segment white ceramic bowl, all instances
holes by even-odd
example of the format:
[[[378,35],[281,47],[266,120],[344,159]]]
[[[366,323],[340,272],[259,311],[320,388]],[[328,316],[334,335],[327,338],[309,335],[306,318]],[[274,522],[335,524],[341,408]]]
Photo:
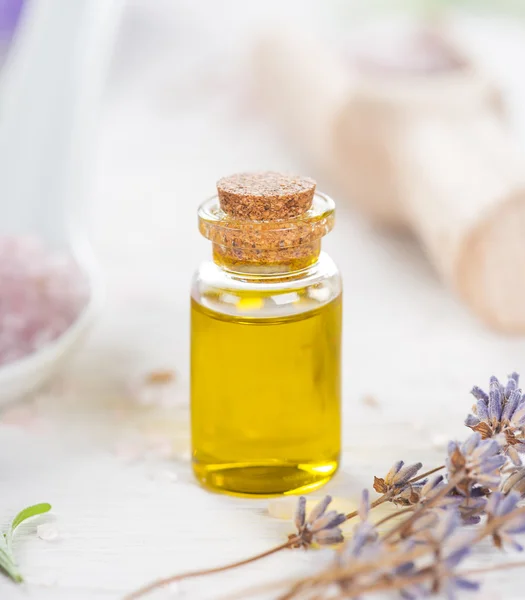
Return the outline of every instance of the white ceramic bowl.
[[[78,261],[89,282],[90,296],[87,304],[76,320],[63,334],[40,350],[18,360],[0,367],[0,405],[17,400],[40,387],[48,381],[67,360],[81,343],[101,308],[104,297],[103,283],[95,261],[90,251],[84,248]]]

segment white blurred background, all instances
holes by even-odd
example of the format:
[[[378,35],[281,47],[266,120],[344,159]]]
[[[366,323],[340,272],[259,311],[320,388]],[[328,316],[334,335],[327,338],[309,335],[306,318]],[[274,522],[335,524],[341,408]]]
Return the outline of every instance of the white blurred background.
[[[251,169],[289,170],[316,176],[319,188],[335,197],[339,212],[337,227],[324,245],[341,267],[345,280],[345,350],[348,369],[347,383],[352,394],[367,392],[372,379],[379,394],[403,387],[409,373],[415,372],[415,388],[425,381],[452,378],[465,389],[478,377],[486,377],[486,368],[508,370],[525,357],[525,348],[519,340],[507,340],[486,330],[441,284],[411,237],[374,228],[353,209],[349,197],[341,196],[336,184],[308,162],[300,148],[294,147],[269,115],[258,93],[251,62],[254,45],[261,33],[285,25],[314,30],[330,44],[341,44],[376,19],[421,15],[422,3],[387,3],[320,1],[246,3],[241,1],[201,2],[162,0],[132,0],[126,3],[106,91],[100,125],[95,189],[91,197],[94,244],[108,273],[113,342],[135,335],[135,342],[120,349],[125,354],[159,355],[165,362],[167,348],[183,377],[187,370],[188,320],[186,316],[191,275],[198,262],[209,257],[210,248],[196,230],[196,206],[214,192],[214,182],[224,174]],[[525,43],[525,35],[518,4],[449,2],[451,11],[439,16],[460,24],[489,71],[507,91],[516,139],[525,140],[524,90],[518,51]],[[432,18],[438,2],[427,4]]]
[[[180,403],[187,406],[189,324],[188,311],[191,276],[198,264],[211,256],[209,244],[197,234],[196,208],[201,201],[214,193],[216,179],[235,172],[266,169],[297,172],[317,178],[319,189],[334,196],[338,209],[338,225],[323,245],[340,266],[344,278],[345,400],[350,406],[370,392],[384,399],[385,410],[396,418],[410,420],[424,387],[426,395],[424,421],[443,416],[443,401],[448,410],[463,415],[464,405],[457,407],[456,398],[494,372],[500,375],[520,369],[525,357],[525,346],[520,338],[494,332],[477,319],[441,281],[412,234],[375,225],[354,208],[355,198],[312,159],[312,148],[293,139],[266,102],[252,56],[261,39],[276,31],[314,32],[320,42],[347,61],[351,78],[349,51],[358,39],[362,49],[389,48],[383,34],[392,24],[419,21],[452,31],[500,92],[507,107],[507,134],[521,154],[525,147],[525,88],[522,69],[525,62],[525,9],[520,2],[369,2],[365,0],[286,0],[265,2],[166,0],[128,0],[123,3],[101,101],[85,136],[70,130],[74,156],[82,145],[82,188],[74,203],[82,202],[82,228],[87,229],[107,285],[107,303],[74,371],[81,374],[88,404],[96,402],[91,390],[115,389],[132,374],[165,365],[176,370]],[[9,11],[24,2],[3,0],[8,41],[13,16]],[[404,59],[416,64],[421,59],[417,46],[405,52]],[[27,98],[28,112],[39,106],[40,95]],[[51,214],[42,195],[40,208],[48,221]],[[76,82],[79,87],[93,74],[88,69]],[[384,175],[380,168],[369,179],[380,180]],[[65,119],[55,114],[57,132]],[[67,162],[59,172],[69,174]],[[296,108],[308,99],[298,98]],[[5,200],[7,212],[14,206]]]

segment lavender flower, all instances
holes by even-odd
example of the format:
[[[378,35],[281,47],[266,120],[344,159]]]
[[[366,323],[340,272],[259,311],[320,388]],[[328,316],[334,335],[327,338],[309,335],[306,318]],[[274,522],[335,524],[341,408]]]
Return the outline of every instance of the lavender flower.
[[[299,498],[295,516],[295,524],[297,528],[297,534],[290,534],[289,539],[294,542],[292,547],[302,547],[307,548],[314,542],[320,545],[327,545],[336,544],[342,542],[344,538],[341,530],[339,526],[346,520],[346,516],[334,510],[326,512],[327,509],[332,500],[331,496],[327,495],[315,506],[307,517],[306,514],[306,499],[303,495]]]
[[[392,494],[391,501],[397,504],[403,504],[407,505],[417,503],[419,496],[419,491],[424,483],[420,482],[410,484],[410,480],[417,475],[422,466],[422,463],[415,463],[411,465],[404,466],[404,461],[397,461],[389,471],[384,478],[374,477],[374,481],[373,486],[375,491],[381,494]]]
[[[463,579],[455,575],[454,570],[470,552],[470,548],[475,534],[461,530],[462,519],[456,506],[448,504],[448,507],[430,509],[419,517],[405,532],[408,543],[427,546],[433,558],[433,563],[418,570],[412,569],[409,574],[408,581],[412,575],[416,580],[421,574],[428,574],[429,582],[409,585],[403,588],[401,595],[408,600],[424,597],[444,591],[450,599],[455,597],[455,589],[477,589],[477,584]]]
[[[448,600],[455,600],[456,596],[456,591],[478,591],[480,587],[479,583],[467,579],[463,577],[458,576],[453,573],[454,563],[458,558],[453,556],[452,560],[445,561],[444,564],[445,568],[439,572],[434,582],[434,589],[437,585],[438,590],[444,593]],[[433,588],[432,593],[435,593]],[[465,557],[463,556],[461,560]]]
[[[471,553],[471,547],[474,537],[471,533],[466,534],[460,531],[454,531],[445,544],[444,548],[437,552],[435,556],[436,561],[432,568],[434,575],[431,593],[443,592],[449,600],[454,600],[456,597],[456,591],[477,591],[479,588],[479,583],[468,580],[455,574],[454,569]]]
[[[523,551],[523,547],[515,540],[513,536],[520,533],[525,533],[525,514],[521,512],[512,513],[517,509],[517,504],[521,498],[519,492],[511,491],[506,495],[501,492],[493,492],[488,501],[486,509],[488,518],[486,523],[489,525],[493,524],[496,520],[504,518],[501,523],[494,528],[492,532],[492,537],[496,547],[501,548],[505,545],[508,545],[519,551]]]
[[[518,454],[525,451],[525,438],[524,434],[525,420],[525,397],[518,385],[520,376],[516,373],[512,373],[509,377],[506,386],[502,385],[496,377],[490,377],[489,395],[476,386],[471,391],[477,401],[473,408],[473,414],[469,415],[465,422],[466,426],[480,433],[483,439],[489,439],[503,433],[506,441],[505,451],[516,465],[522,465]]]
[[[392,583],[402,578],[402,587],[398,588],[400,595],[408,600],[423,597],[425,591],[422,585],[411,580],[415,567],[414,563],[405,559],[406,554],[412,547],[409,542],[400,542],[393,545],[386,544],[377,539],[362,546],[357,555],[347,550],[339,558],[337,568],[346,567],[346,572],[338,577],[337,583],[344,592],[344,597],[358,599],[356,590],[364,589],[380,581]]]
[[[421,570],[420,573],[428,572],[432,574],[430,589],[425,588],[426,595],[440,592],[446,592],[448,598],[455,598],[454,589],[477,589],[477,584],[461,578],[454,574],[454,569],[468,556],[474,536],[472,533],[466,533],[460,529],[462,521],[458,510],[453,506],[447,509],[433,509],[424,514],[412,525],[410,537],[415,543],[428,545],[434,556],[433,564]]]
[[[404,488],[395,496],[390,500],[394,504],[400,506],[410,506],[418,504],[422,498],[422,490],[427,482],[426,479],[408,485]]]
[[[464,525],[474,525],[479,523],[485,511],[487,502],[486,491],[484,488],[474,487],[468,496],[457,496],[461,499],[457,505],[458,510]]]
[[[434,547],[438,547],[457,529],[460,524],[459,514],[454,507],[449,510],[431,509],[424,513],[412,524],[409,534],[411,539],[416,543],[430,545]]]
[[[428,480],[424,480],[424,484],[421,490],[420,500],[423,504],[431,500],[434,496],[438,494],[445,485],[444,481],[444,477],[441,475],[436,475]]]
[[[519,493],[522,498],[525,497],[525,467],[520,467],[522,468],[515,469],[502,484],[500,490],[505,494],[509,494],[511,491]]]
[[[404,598],[410,599],[420,597],[421,586],[411,583],[409,577],[414,568],[414,562],[403,560],[405,555],[413,548],[413,543],[405,540],[391,544],[380,539],[375,526],[368,519],[370,507],[368,491],[364,489],[358,511],[361,521],[354,529],[352,537],[342,546],[336,557],[336,564],[338,568],[348,568],[348,574],[340,578],[338,582],[340,588],[348,594],[352,594],[352,588],[366,587],[382,579],[389,581],[393,581],[398,577],[408,578],[407,584],[399,591]],[[359,567],[369,565],[374,568],[359,573]],[[357,566],[358,572],[353,571]]]
[[[378,556],[392,551],[392,547],[380,539],[375,525],[368,520],[370,508],[368,490],[363,490],[360,505],[358,509],[358,515],[360,519],[360,523],[354,527],[353,534],[351,538],[345,542],[338,554],[338,563],[340,566],[347,563],[351,564],[367,562],[371,560],[377,560]],[[405,543],[402,550],[407,551],[407,546]]]
[[[438,500],[435,504],[435,508],[445,509],[449,507],[453,507],[457,509],[464,525],[478,524],[485,509],[486,500],[486,496],[490,491],[479,486],[474,486],[467,497],[463,495],[453,491]],[[424,505],[433,500],[436,495],[439,494],[446,484],[442,475],[437,475],[427,480],[423,480],[414,484],[402,491],[393,501],[395,504],[399,504],[407,506],[411,505],[420,504]]]
[[[370,554],[375,554],[379,547],[374,545],[378,538],[378,534],[376,528],[368,519],[370,506],[368,490],[363,490],[360,504],[358,508],[358,515],[360,519],[360,523],[354,527],[353,534],[350,540],[347,541],[341,549],[339,555],[339,563],[351,560],[366,557]]]
[[[392,501],[394,504],[406,506],[414,505],[420,503],[424,504],[431,500],[433,496],[439,493],[444,486],[444,479],[442,475],[437,475],[429,479],[424,479],[414,483],[410,484],[399,493]],[[438,504],[441,506],[445,498]],[[448,502],[449,504],[453,502]]]
[[[498,488],[500,481],[500,470],[507,460],[500,454],[501,448],[497,440],[493,439],[482,440],[480,432],[474,432],[464,443],[454,442],[449,443],[446,465],[451,479],[460,478],[455,487],[460,493],[466,496],[470,495],[472,488],[476,484],[492,490]]]

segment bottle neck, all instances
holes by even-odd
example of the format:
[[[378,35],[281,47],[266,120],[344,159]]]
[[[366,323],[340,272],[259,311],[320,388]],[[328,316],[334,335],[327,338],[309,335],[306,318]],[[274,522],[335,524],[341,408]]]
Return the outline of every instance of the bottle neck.
[[[226,271],[246,275],[276,276],[281,275],[288,275],[303,271],[317,262],[321,248],[321,242],[319,238],[313,242],[290,248],[276,249],[244,248],[237,248],[233,246],[225,246],[213,243],[213,260],[218,266]]]
[[[277,219],[259,220],[233,217],[221,208],[217,197],[210,198],[199,207],[199,229],[203,236],[213,243],[213,260],[223,271],[239,274],[243,276],[280,277],[302,272],[317,263],[321,249],[321,239],[333,228],[335,208],[333,201],[327,196],[316,193],[314,197],[310,209],[300,215],[281,220]],[[285,202],[283,211],[287,206]]]

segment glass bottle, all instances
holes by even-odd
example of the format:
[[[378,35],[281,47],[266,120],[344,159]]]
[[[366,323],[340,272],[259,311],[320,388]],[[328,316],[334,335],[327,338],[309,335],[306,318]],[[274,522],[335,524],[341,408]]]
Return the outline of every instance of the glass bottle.
[[[266,172],[231,176],[218,181],[218,195],[202,204],[198,212],[200,232],[213,243],[213,261],[202,264],[195,275],[192,288],[191,315],[191,405],[193,468],[197,478],[206,487],[227,493],[254,496],[308,492],[326,483],[338,469],[340,450],[341,279],[335,263],[320,250],[322,237],[332,229],[334,220],[334,202],[328,197],[315,191],[315,181]]]

